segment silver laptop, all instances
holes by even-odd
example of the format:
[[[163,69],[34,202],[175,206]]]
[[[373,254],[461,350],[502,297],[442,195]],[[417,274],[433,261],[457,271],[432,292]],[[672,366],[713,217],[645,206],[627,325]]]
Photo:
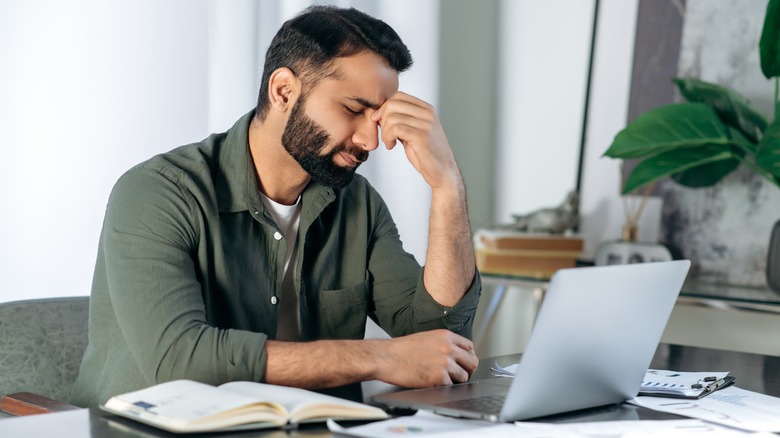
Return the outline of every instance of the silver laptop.
[[[375,396],[372,402],[392,408],[426,409],[445,415],[505,422],[528,419],[621,402],[635,397],[656,349],[690,266],[688,259],[679,261],[566,269],[556,272],[551,281],[525,351],[521,358],[514,378],[494,378],[444,387],[416,390],[407,390]]]

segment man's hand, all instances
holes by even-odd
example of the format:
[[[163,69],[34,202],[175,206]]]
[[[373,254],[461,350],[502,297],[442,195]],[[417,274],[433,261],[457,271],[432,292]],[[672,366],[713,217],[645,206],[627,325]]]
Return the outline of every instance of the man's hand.
[[[266,341],[267,360],[266,383],[313,389],[333,387],[366,380],[379,380],[399,386],[417,388],[447,385],[468,380],[476,369],[478,362],[471,341],[447,330],[439,329],[386,340],[326,340],[302,343],[273,341]]]
[[[389,150],[394,148],[397,141],[401,142],[407,157],[410,162],[432,188],[457,186],[460,182],[460,173],[453,154],[443,129],[433,106],[415,97],[402,92],[398,92],[386,101],[372,116],[372,120],[379,123],[382,133],[382,140]]]
[[[467,381],[477,368],[478,359],[474,352],[473,345],[471,341],[447,330],[441,329],[418,333],[385,341],[387,344],[385,349],[380,350],[379,367],[377,379],[385,382],[404,387],[413,388],[419,388],[448,385]]]

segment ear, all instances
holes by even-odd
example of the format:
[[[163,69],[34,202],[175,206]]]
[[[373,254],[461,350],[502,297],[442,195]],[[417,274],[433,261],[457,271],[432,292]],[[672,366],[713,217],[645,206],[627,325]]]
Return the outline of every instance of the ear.
[[[288,67],[283,67],[274,71],[269,78],[268,90],[271,107],[284,112],[291,108],[299,96],[301,88],[301,84],[299,79]]]

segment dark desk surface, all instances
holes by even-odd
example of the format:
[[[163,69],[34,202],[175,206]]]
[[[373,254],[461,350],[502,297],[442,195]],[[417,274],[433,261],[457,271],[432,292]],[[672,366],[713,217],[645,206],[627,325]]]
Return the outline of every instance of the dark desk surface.
[[[780,397],[780,357],[662,344],[658,349],[651,364],[651,368],[685,371],[727,370],[737,378],[736,385],[744,389]],[[171,434],[93,409],[85,409],[76,411],[19,418],[0,419],[0,437],[33,437],[50,436],[79,438],[90,437],[169,437],[181,436]],[[618,404],[545,418],[539,421],[560,422],[577,422],[646,419],[677,419],[681,417],[656,412],[626,404]],[[230,436],[251,437],[330,437],[330,433],[319,424],[291,431],[274,430],[268,431],[253,431],[229,434]],[[508,365],[518,360],[519,354],[481,361],[480,366],[474,378],[490,377],[489,367],[496,361],[503,365]],[[367,400],[378,391],[387,390],[386,385],[369,382],[362,389],[363,397]],[[222,434],[199,434],[200,437],[226,436]]]

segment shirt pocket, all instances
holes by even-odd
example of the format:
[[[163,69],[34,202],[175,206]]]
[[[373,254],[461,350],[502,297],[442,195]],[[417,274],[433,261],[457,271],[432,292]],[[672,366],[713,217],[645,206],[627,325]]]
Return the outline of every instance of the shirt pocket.
[[[320,306],[320,318],[319,337],[323,339],[360,339],[364,338],[368,305],[368,281],[366,280],[358,284],[347,288],[332,290],[321,290],[319,294]]]

